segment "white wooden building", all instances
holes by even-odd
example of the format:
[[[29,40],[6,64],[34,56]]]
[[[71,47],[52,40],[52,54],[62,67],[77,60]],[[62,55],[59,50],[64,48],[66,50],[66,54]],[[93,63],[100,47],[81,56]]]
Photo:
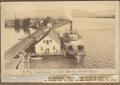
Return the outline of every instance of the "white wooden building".
[[[61,50],[61,44],[60,37],[59,33],[53,30],[51,30],[51,32],[47,35],[49,36],[47,36],[41,41],[35,45],[35,50],[36,54],[48,54],[46,55],[50,54],[48,55],[53,54],[60,54]]]

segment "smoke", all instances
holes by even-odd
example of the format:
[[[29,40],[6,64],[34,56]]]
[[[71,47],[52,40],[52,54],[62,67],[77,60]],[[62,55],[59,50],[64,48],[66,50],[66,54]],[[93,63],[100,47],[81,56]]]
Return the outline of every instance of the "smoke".
[[[67,9],[64,10],[64,18],[68,19],[72,21],[72,19],[71,10],[67,8]]]

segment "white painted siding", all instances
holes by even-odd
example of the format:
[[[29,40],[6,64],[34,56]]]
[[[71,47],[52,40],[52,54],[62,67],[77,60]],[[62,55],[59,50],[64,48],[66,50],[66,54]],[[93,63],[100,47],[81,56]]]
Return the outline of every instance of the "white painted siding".
[[[49,37],[48,36],[46,37],[36,45],[35,44],[35,49],[36,53],[41,54],[47,54],[47,52],[50,54],[56,54],[61,52],[60,45],[60,44],[56,42]],[[46,40],[50,40],[49,41],[49,44],[46,44]],[[46,50],[49,49],[49,52]],[[51,39],[52,41],[51,43],[50,41]],[[55,46],[55,50],[54,48]]]

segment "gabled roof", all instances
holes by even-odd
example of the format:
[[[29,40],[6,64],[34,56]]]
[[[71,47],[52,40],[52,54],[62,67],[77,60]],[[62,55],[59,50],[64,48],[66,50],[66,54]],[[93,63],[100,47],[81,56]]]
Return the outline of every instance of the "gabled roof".
[[[61,44],[60,39],[60,34],[54,30],[51,30],[47,37],[49,37],[56,42],[60,44]]]

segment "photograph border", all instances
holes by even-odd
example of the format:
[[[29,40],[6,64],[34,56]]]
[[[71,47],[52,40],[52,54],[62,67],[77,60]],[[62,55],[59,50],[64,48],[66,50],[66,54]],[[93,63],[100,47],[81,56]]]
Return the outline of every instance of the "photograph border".
[[[5,2],[6,2],[10,0],[5,0]],[[119,33],[119,30],[115,31]],[[47,0],[41,0],[44,1],[49,1]],[[13,2],[16,0],[11,0]],[[85,0],[88,1],[92,1],[90,0]],[[51,1],[55,1],[57,0],[53,0]],[[110,1],[112,0],[108,0],[106,1]],[[119,38],[118,41],[116,42],[119,42]],[[118,48],[116,49],[119,49],[119,45]],[[119,50],[117,53],[118,55]],[[39,1],[37,0],[36,0],[34,1]],[[120,18],[120,17],[118,17],[116,18]],[[119,20],[118,23],[119,25]],[[1,35],[2,37],[2,32]],[[21,1],[23,0],[19,0]],[[80,0],[76,0],[78,1]],[[27,1],[28,1],[29,0],[27,0]],[[34,0],[32,0],[32,1],[33,1]],[[60,0],[60,1],[61,1],[62,0]],[[100,1],[101,1],[102,0],[100,0]],[[4,2],[4,1],[3,0],[3,2]],[[2,17],[1,18],[2,20]],[[2,24],[1,25],[2,27]],[[2,40],[2,39],[1,38],[1,40]],[[1,45],[1,47],[2,47],[2,46]],[[2,48],[1,49],[2,51]],[[118,63],[117,64],[118,66]],[[120,65],[120,64],[119,63],[119,65]],[[119,68],[120,68],[120,67],[119,66]],[[119,69],[118,68],[118,70],[119,70]],[[68,83],[69,83],[69,82],[68,81]],[[79,83],[80,83],[80,82],[79,81]]]

